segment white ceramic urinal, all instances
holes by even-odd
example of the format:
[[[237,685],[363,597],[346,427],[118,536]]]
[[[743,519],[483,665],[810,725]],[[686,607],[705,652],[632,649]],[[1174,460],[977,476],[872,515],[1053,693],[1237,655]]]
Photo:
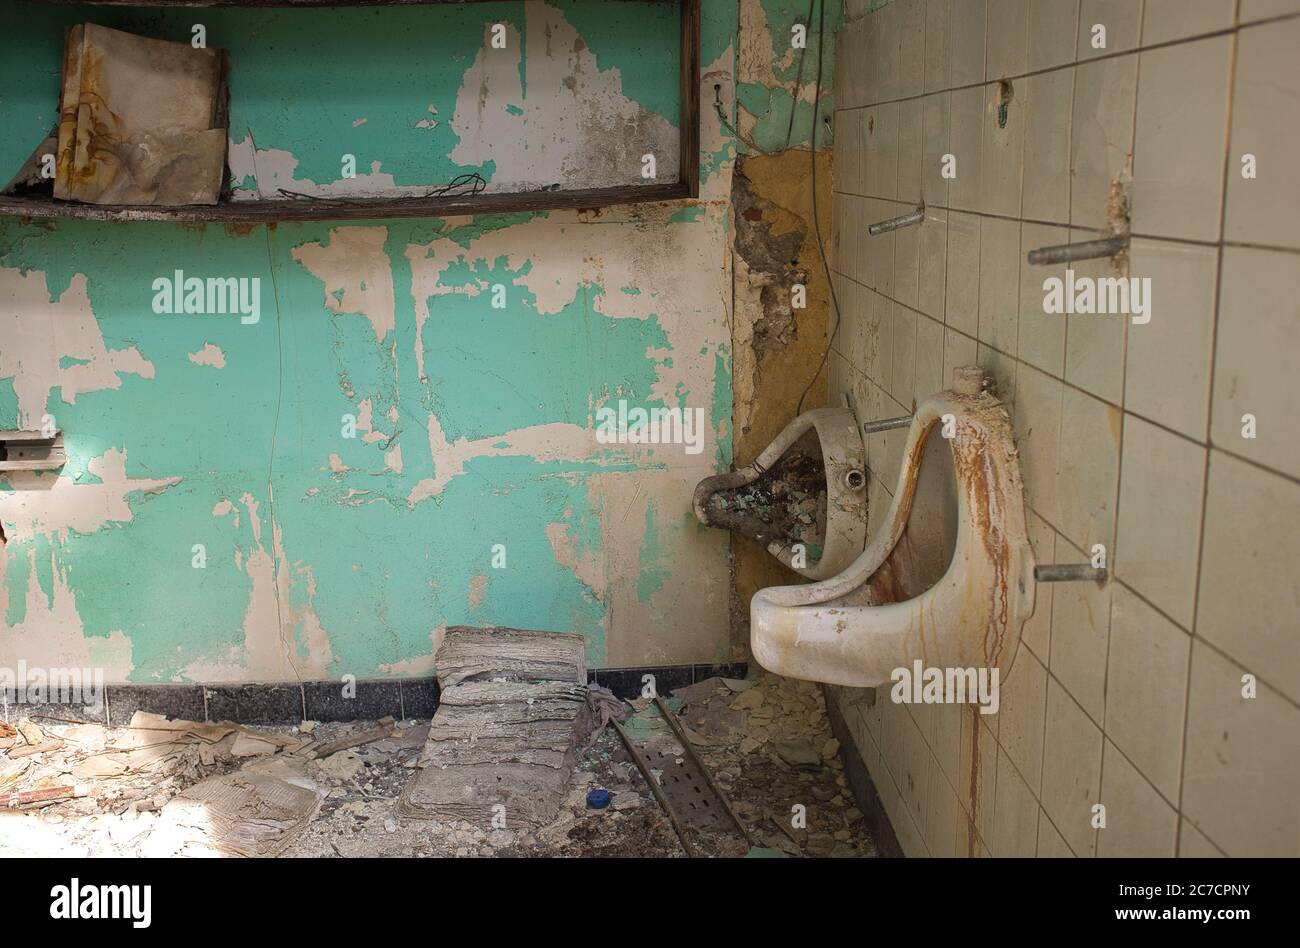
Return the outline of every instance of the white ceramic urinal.
[[[1025,620],[1032,614],[1035,600],[1034,557],[1026,534],[1023,489],[1009,418],[1000,400],[982,391],[982,373],[976,366],[957,369],[954,387],[922,403],[911,423],[893,503],[864,552],[843,573],[816,583],[759,590],[751,602],[751,649],[766,669],[785,676],[855,687],[874,687],[890,681],[892,672],[919,660],[931,668],[1009,668]]]
[[[821,579],[841,573],[863,550],[866,539],[866,466],[864,445],[853,410],[823,408],[804,412],[785,427],[753,463],[734,472],[707,477],[695,487],[693,509],[700,523],[740,532],[763,544],[769,552],[789,568],[809,579]]]

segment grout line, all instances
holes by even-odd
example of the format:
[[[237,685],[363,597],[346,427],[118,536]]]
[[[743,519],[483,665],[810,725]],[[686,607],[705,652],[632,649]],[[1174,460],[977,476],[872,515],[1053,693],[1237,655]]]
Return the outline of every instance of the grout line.
[[[1123,415],[1126,402],[1128,374],[1128,331],[1132,321],[1124,320],[1122,324],[1120,367],[1120,431],[1117,439],[1116,462],[1117,467],[1114,488],[1114,506],[1108,565],[1111,571],[1117,570],[1119,546],[1125,435],[1127,428]],[[1115,597],[1108,589],[1106,607],[1106,642],[1102,668],[1101,727],[1103,738],[1103,753],[1099,764],[1098,793],[1099,802],[1104,806],[1104,791],[1105,747],[1107,740],[1105,723],[1109,696],[1109,664]],[[1139,53],[1135,66],[1132,118],[1130,128],[1130,149],[1127,162],[1131,189],[1132,169],[1136,167],[1137,125],[1142,74],[1143,54]],[[1145,0],[1139,6],[1138,35],[1138,48],[1142,47],[1145,22]],[[1130,276],[1131,260],[1126,253],[1124,260],[1124,277]],[[1096,830],[1094,853],[1100,850],[1101,827]],[[1126,230],[1131,219],[1131,208],[1127,208]],[[1067,366],[1068,362],[1068,339],[1067,335]]]
[[[1117,403],[1038,365],[998,348],[938,319],[932,315],[900,301],[867,284],[863,283],[846,273],[836,270],[838,276],[883,298],[906,308],[973,342],[977,346],[983,346],[1006,358],[1025,365],[1070,389],[1134,417],[1194,445],[1215,451],[1291,483],[1300,484],[1300,475],[1291,473],[1213,442],[1202,442],[1158,420],[1137,411],[1124,407],[1124,403]]]
[[[1021,73],[952,86],[948,88],[876,101],[868,104],[837,108],[836,111],[853,112],[878,106],[902,102],[944,92],[961,91],[983,86],[1004,79],[1012,82],[1079,66],[1172,47],[1235,34],[1244,29],[1252,29],[1285,21],[1300,18],[1300,11],[1280,14],[1243,25],[1237,24],[1212,31],[1155,43],[1144,47],[1141,43],[1134,47],[1081,59],[1077,58],[1077,33],[1075,58],[1069,62],[1036,70],[1027,70]]]

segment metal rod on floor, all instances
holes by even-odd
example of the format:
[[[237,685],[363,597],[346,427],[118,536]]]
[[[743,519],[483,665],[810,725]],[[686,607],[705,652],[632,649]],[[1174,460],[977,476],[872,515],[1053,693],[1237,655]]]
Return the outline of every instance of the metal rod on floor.
[[[1129,247],[1130,235],[1120,235],[1115,237],[1078,243],[1045,247],[1030,251],[1027,256],[1027,260],[1030,265],[1046,265],[1092,259],[1112,257]]]
[[[888,430],[907,427],[912,423],[914,416],[910,415],[884,419],[864,423],[862,427],[865,434],[876,433]]]
[[[921,223],[924,218],[924,207],[918,207],[914,212],[901,216],[882,221],[869,225],[868,230],[869,235],[875,236],[905,227]]]
[[[656,695],[654,701],[662,716],[667,722],[682,745],[686,754],[700,771],[709,787],[718,797],[727,813],[739,830],[746,843],[752,848],[755,844],[747,829],[735,811],[727,795],[717,783],[712,773],[695,750],[676,717],[666,705],[660,696]]]
[[[688,857],[695,858],[696,853],[686,834],[683,827],[651,771],[648,763],[617,720],[611,718],[609,722],[616,730],[629,753],[632,757],[643,777],[649,785],[653,795],[668,817]]]
[[[1108,570],[1104,568],[1099,568],[1086,564],[1046,564],[1034,566],[1034,579],[1039,582],[1062,582],[1093,581],[1100,584],[1106,582],[1108,578]]]

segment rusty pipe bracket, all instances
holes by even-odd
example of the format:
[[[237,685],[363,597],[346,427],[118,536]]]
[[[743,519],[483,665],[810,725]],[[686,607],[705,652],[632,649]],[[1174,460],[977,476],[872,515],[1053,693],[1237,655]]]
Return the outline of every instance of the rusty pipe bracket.
[[[1129,235],[1125,234],[1109,238],[1072,244],[1048,246],[1029,251],[1026,261],[1031,265],[1047,265],[1092,259],[1112,257],[1128,248],[1130,241]]]
[[[906,227],[921,223],[924,218],[924,205],[920,205],[914,212],[868,225],[868,232],[871,237]]]
[[[1041,564],[1034,567],[1034,580],[1041,583],[1058,582],[1071,582],[1092,581],[1100,585],[1105,583],[1108,579],[1108,569],[1095,567],[1088,564]]]
[[[864,433],[871,434],[910,426],[914,418],[914,414],[892,418],[882,419],[864,423],[862,426]]]

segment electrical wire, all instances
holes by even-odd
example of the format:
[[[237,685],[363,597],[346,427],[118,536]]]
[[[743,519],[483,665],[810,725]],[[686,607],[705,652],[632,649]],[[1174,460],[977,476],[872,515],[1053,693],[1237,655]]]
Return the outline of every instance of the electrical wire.
[[[813,224],[820,256],[827,281],[834,324],[827,336],[826,346],[816,371],[801,394],[796,407],[796,416],[802,413],[802,407],[808,394],[826,366],[841,324],[841,315],[834,281],[825,248],[820,226],[817,191],[817,139],[818,121],[821,105],[825,40],[824,17],[826,0],[822,0],[819,10],[818,49],[817,75],[810,146],[811,182],[811,197]]]

